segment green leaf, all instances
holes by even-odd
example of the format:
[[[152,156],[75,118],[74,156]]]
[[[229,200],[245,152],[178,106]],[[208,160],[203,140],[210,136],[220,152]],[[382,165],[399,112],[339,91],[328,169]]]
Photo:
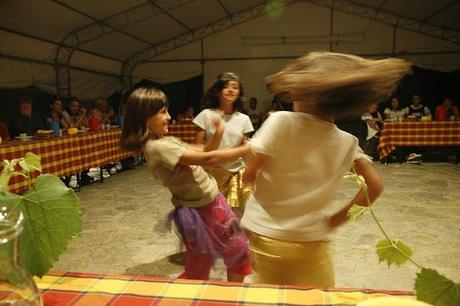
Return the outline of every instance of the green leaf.
[[[353,182],[360,186],[364,187],[365,189],[367,186],[364,177],[353,172],[347,172],[343,177],[345,180]]]
[[[11,210],[19,206],[19,204],[22,200],[22,197],[13,193],[9,192],[6,188],[2,187],[0,187],[0,210],[2,206],[6,206],[9,210]]]
[[[11,178],[12,174],[13,173],[7,172],[2,172],[0,175],[0,188],[2,188],[6,190],[8,189],[9,179]]]
[[[23,195],[23,200],[20,204],[25,219],[23,232],[20,238],[20,257],[21,263],[30,273],[41,277],[57,261],[59,256],[67,247],[69,240],[82,231],[82,222],[80,210],[80,202],[74,191],[66,187],[57,176],[50,175],[42,175],[38,177],[36,184]]]
[[[41,172],[42,170],[41,164],[41,160],[40,156],[30,152],[28,152],[23,160],[19,161],[19,164],[23,170],[29,173],[34,171],[38,171]]]
[[[367,211],[368,207],[363,206],[355,204],[353,204],[353,206],[349,209],[347,213],[347,217],[352,220],[357,220],[361,219],[366,211]]]
[[[410,257],[412,256],[413,252],[410,247],[405,244],[399,239],[395,240],[392,244],[388,239],[383,239],[378,242],[376,246],[376,251],[379,258],[379,262],[386,262],[389,266],[392,264],[399,266],[407,262]],[[402,255],[405,254],[406,256]]]
[[[415,288],[417,299],[431,304],[437,306],[456,306],[460,305],[460,283],[455,283],[451,280],[440,274],[436,270],[423,268],[417,275],[415,283]]]

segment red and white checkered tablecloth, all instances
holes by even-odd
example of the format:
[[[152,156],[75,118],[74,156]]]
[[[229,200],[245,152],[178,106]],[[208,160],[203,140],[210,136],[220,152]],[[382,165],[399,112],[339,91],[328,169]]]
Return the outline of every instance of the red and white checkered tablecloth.
[[[385,122],[380,136],[378,148],[380,159],[384,158],[399,146],[425,146],[429,147],[440,146],[460,146],[460,122],[456,121],[430,121],[426,122],[420,121],[418,122]]]
[[[132,156],[132,152],[125,152],[120,149],[119,144],[121,133],[121,129],[114,129],[95,132],[82,133],[74,135],[68,135],[63,137],[29,141],[25,142],[21,141],[16,141],[6,142],[0,146],[0,160],[24,157],[27,152],[35,153],[41,157],[41,161],[43,173],[50,173],[59,176],[65,176],[81,172],[87,169],[104,165],[110,163],[115,162],[127,157]],[[10,181],[10,191],[15,192],[19,192],[27,189],[27,183],[21,176],[15,176]],[[33,173],[32,177],[35,178],[39,173]]]
[[[198,130],[198,129],[194,123],[190,122],[185,122],[187,123],[182,123],[170,124],[168,127],[169,133],[168,131],[168,136],[174,136],[179,138],[183,141],[189,143],[193,143],[195,139],[195,135]]]

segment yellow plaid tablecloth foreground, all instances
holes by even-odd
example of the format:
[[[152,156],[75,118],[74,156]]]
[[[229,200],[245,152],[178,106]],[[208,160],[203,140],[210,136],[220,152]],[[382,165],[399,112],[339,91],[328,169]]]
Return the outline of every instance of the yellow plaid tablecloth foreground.
[[[384,158],[399,146],[421,146],[432,147],[439,146],[443,147],[452,146],[460,146],[460,121],[434,121],[424,122],[420,121],[418,122],[385,122],[380,136],[378,148],[380,159]]]
[[[414,298],[411,292],[377,290],[367,289],[343,289],[285,286],[239,283],[215,282],[175,279],[164,279],[158,278],[121,275],[104,275],[98,274],[53,272],[40,279],[36,279],[38,287],[42,292],[45,306],[78,305],[89,305],[93,306],[104,305],[130,306],[155,305],[214,305],[336,305],[354,305],[363,300],[376,297],[391,295],[410,298]]]

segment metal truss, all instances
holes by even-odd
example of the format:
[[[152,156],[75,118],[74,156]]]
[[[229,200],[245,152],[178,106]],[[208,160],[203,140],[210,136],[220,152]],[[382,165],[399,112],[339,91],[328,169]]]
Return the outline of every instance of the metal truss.
[[[217,33],[259,17],[273,12],[284,7],[285,7],[301,1],[298,0],[285,0],[287,1],[273,2],[267,1],[254,7],[247,9],[241,11],[230,15],[210,24],[200,27],[159,43],[152,47],[147,48],[141,51],[136,53],[123,63],[121,76],[122,86],[126,89],[131,87],[131,78],[133,70],[138,64],[146,61],[153,57],[203,39]]]
[[[436,38],[456,44],[460,44],[460,31],[451,28],[433,25],[428,22],[388,12],[382,9],[381,6],[377,8],[354,2],[350,0],[304,0],[306,2],[318,5],[353,15],[377,21],[397,28],[406,30],[428,36]]]
[[[154,46],[152,43],[143,39],[126,32],[123,29],[159,15],[164,14],[171,10],[185,5],[195,0],[182,0],[175,4],[168,7],[161,7],[150,2],[146,2],[132,7],[102,19],[98,20],[63,3],[57,0],[51,0],[67,8],[94,20],[91,23],[76,29],[69,33],[59,44],[55,54],[56,90],[58,96],[71,96],[71,60],[75,51],[80,49],[80,46],[84,44],[100,38],[111,33],[118,32],[123,34],[150,46]]]

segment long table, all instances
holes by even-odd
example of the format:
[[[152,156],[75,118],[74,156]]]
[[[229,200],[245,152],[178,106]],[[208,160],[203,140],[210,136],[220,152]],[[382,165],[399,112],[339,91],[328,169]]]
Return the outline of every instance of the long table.
[[[414,298],[413,292],[364,289],[345,289],[270,285],[251,283],[232,283],[213,281],[203,281],[120,275],[109,275],[85,273],[79,273],[51,272],[40,279],[36,279],[38,286],[41,290],[45,306],[81,305],[85,306],[114,305],[118,306],[167,305],[219,305],[223,306],[230,305],[337,305],[343,306],[356,304],[361,301],[371,298],[390,295],[410,298]]]
[[[40,139],[28,141],[11,141],[0,144],[0,161],[7,159],[9,160],[22,157],[28,152],[33,152],[41,157],[41,161],[43,173],[47,173],[54,174],[58,176],[65,176],[80,172],[95,167],[99,167],[109,163],[112,163],[133,155],[131,152],[125,152],[121,150],[119,144],[121,133],[121,129],[104,130],[93,132],[81,133],[46,139]],[[20,176],[15,176],[10,181],[10,191],[15,192],[19,192],[27,189],[27,182]],[[35,178],[39,173],[33,173],[32,177]]]
[[[460,146],[460,121],[434,121],[422,122],[424,121],[412,122],[405,121],[403,122],[384,122],[379,141],[378,150],[380,158],[383,159],[398,147],[414,146],[434,147],[438,146],[443,147]]]
[[[198,129],[195,124],[194,124],[190,121],[186,122],[173,124],[171,122],[168,127],[169,132],[167,136],[174,136],[179,138],[185,142],[192,143],[195,139],[195,135],[198,130]]]

